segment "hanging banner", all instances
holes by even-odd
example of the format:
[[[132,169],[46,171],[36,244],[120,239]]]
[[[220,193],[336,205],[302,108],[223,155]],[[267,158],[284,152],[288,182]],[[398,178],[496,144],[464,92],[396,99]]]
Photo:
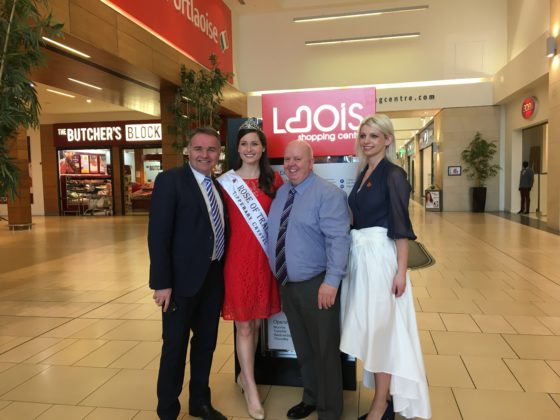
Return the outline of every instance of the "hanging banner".
[[[233,64],[231,43],[232,35],[231,10],[220,0],[152,0],[148,1],[128,0],[101,0],[106,4],[124,16],[128,18],[192,59],[208,68],[212,67],[208,59],[211,53],[216,55],[220,69],[226,73],[233,72]]]
[[[286,144],[293,140],[304,140],[310,143],[316,156],[335,156],[354,155],[356,132],[362,119],[374,113],[376,100],[374,87],[367,88],[355,88],[268,94],[262,96],[263,129],[268,141],[268,157],[282,157]]]

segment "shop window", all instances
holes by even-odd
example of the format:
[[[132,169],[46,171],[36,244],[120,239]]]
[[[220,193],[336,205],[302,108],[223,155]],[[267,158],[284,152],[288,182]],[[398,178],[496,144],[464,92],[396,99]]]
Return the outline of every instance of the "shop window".
[[[124,177],[123,182],[125,209],[125,214],[138,214],[150,212],[149,211],[153,186],[156,177],[162,170],[162,150],[159,148],[139,148],[135,149],[125,149],[123,152],[123,171]]]

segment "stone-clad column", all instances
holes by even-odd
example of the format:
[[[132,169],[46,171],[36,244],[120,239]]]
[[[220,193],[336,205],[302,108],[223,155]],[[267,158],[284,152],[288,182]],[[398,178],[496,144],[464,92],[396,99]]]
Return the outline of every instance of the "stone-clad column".
[[[555,231],[560,231],[560,127],[560,56],[556,55],[550,62],[549,75],[549,112],[548,125],[549,129],[548,142],[548,177],[547,200],[548,226]],[[550,0],[550,32],[557,31],[560,26],[560,0]],[[554,33],[558,42],[560,39],[559,33]]]
[[[30,193],[29,160],[28,153],[27,132],[25,128],[20,128],[12,139],[8,140],[8,146],[9,156],[15,160],[20,172],[20,176],[17,191],[17,196],[13,201],[8,193],[8,223],[11,230],[31,229],[32,223]]]

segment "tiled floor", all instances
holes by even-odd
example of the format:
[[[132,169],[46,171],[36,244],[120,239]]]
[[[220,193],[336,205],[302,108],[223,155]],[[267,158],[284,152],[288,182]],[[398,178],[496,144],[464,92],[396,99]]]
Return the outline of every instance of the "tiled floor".
[[[4,221],[0,225],[0,419],[155,419],[155,386],[160,348],[160,316],[147,285],[146,217],[35,217],[32,232],[9,232]],[[435,256],[437,265],[412,273],[420,333],[425,359],[434,419],[443,420],[560,419],[560,237],[492,214],[426,213],[413,202],[413,221],[419,238]],[[234,369],[232,323],[222,322],[211,378],[214,405],[231,418],[247,418],[243,397],[233,381]],[[259,386],[269,419],[285,419],[286,409],[301,399],[299,388]],[[372,392],[359,385],[357,392],[346,391],[344,419],[354,419],[368,408]]]

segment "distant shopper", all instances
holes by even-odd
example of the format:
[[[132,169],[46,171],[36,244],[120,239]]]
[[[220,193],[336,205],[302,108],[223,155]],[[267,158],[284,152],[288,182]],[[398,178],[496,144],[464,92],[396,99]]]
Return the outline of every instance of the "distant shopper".
[[[375,388],[375,395],[368,413],[362,415],[358,420],[394,420],[396,411],[406,418],[431,418],[431,411],[427,385],[416,321],[411,284],[407,271],[408,241],[415,238],[408,210],[410,187],[403,169],[391,162],[391,158],[396,155],[393,125],[387,116],[379,114],[365,118],[359,126],[357,144],[357,154],[360,159],[360,171],[353,189],[347,199],[353,215],[352,241],[348,266],[348,276],[342,283],[342,335],[340,345],[341,350],[360,359],[363,364],[363,385],[369,388]]]
[[[534,181],[534,174],[533,170],[529,166],[529,161],[523,161],[522,166],[523,166],[520,174],[519,187],[520,194],[521,198],[521,206],[520,211],[516,214],[529,214],[530,208],[530,192],[532,188]]]

